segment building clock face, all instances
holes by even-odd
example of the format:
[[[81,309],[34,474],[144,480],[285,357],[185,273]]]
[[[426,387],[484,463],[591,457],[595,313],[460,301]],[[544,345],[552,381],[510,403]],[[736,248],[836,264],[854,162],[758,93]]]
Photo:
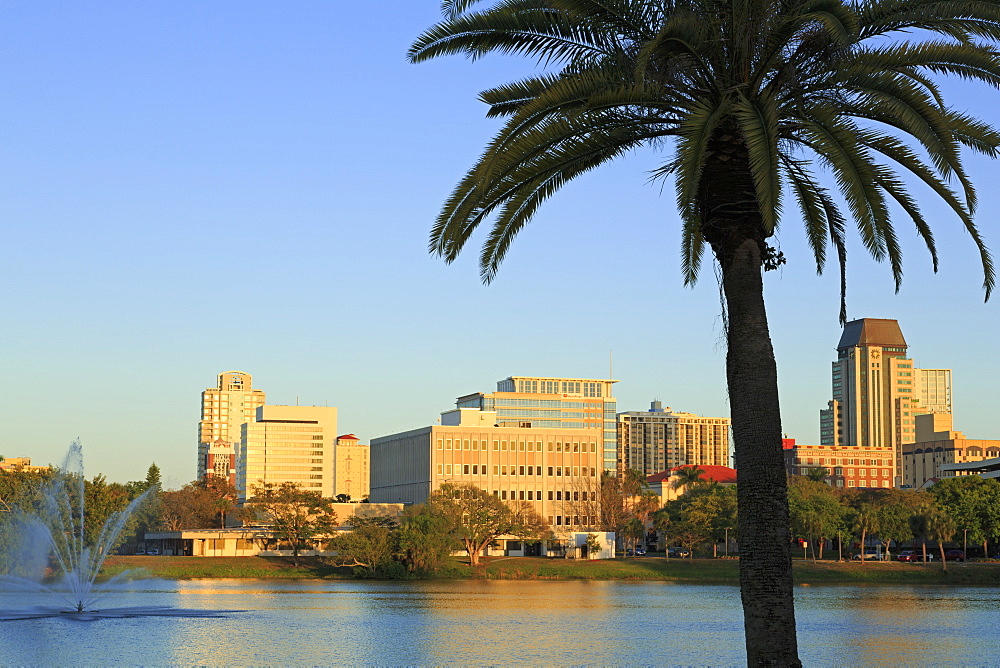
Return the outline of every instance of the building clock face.
[[[874,360],[878,359],[880,355],[880,352],[876,350],[872,350],[871,353],[871,358]]]

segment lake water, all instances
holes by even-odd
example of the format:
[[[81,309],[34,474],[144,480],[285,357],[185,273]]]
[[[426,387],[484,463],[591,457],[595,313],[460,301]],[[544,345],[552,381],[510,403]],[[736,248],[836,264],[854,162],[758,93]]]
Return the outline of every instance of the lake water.
[[[197,580],[145,582],[146,591],[124,595],[106,605],[167,605],[189,608],[241,609],[247,611],[216,619],[141,618],[82,622],[69,619],[26,620],[0,623],[0,664],[5,665],[322,665],[485,665],[738,665],[744,663],[740,598],[736,587],[649,582],[531,581],[390,582]],[[807,666],[1000,665],[1000,593],[997,589],[896,586],[816,586],[796,588],[800,654]],[[23,608],[37,602],[37,598],[7,593],[0,595],[0,608]]]

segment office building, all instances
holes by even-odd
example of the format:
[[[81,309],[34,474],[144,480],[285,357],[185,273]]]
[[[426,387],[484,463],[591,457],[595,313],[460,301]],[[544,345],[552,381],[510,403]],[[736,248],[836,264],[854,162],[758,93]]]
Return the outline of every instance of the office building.
[[[252,419],[257,408],[265,403],[265,392],[252,388],[252,376],[236,370],[218,374],[217,386],[202,391],[198,449],[197,473],[198,479],[212,476],[228,478],[231,484],[236,484],[236,466],[235,449],[240,440],[242,426]]]
[[[647,476],[663,472],[673,468],[688,465],[711,466],[729,466],[729,442],[730,418],[703,417],[690,413],[673,411],[668,407],[664,409],[660,401],[653,401],[648,412],[620,412],[617,417],[618,463],[622,471],[631,469],[639,471]]]
[[[241,438],[237,453],[237,490],[241,503],[252,496],[254,486],[266,484],[296,483],[306,490],[315,491],[326,497],[334,496],[337,407],[264,405],[257,408],[254,420],[243,425]]]
[[[832,365],[832,398],[826,409],[820,411],[820,442],[824,446],[870,449],[889,448],[894,453],[895,467],[894,484],[900,484],[903,476],[902,445],[916,440],[916,415],[951,408],[951,371],[946,369],[922,370],[914,368],[913,360],[907,357],[907,345],[896,320],[866,318],[847,322],[837,348],[837,359]]]
[[[833,487],[844,488],[889,488],[895,486],[895,455],[892,449],[887,447],[875,447],[796,444],[795,439],[783,439],[783,452],[785,457],[786,471],[791,475],[809,475],[814,469],[821,468],[826,470],[825,482]]]
[[[915,369],[916,374],[915,378],[918,383],[918,397],[922,410],[928,413],[953,413],[952,400],[952,369]]]
[[[507,501],[526,501],[547,521],[558,535],[567,536],[570,532],[596,530],[600,520],[599,488],[603,459],[603,429],[588,429],[507,425],[500,427],[498,413],[474,408],[460,408],[442,414],[442,423],[371,440],[371,501],[375,503],[422,503],[444,483],[471,483]]]
[[[915,443],[903,444],[903,484],[908,487],[919,488],[936,479],[975,472],[990,465],[990,460],[1000,457],[1000,440],[967,439],[962,432],[953,431],[952,415],[945,413],[935,413],[916,416],[917,431]]]
[[[613,384],[618,381],[605,379],[557,378],[512,376],[497,382],[497,391],[493,393],[473,393],[456,399],[456,407],[495,412],[497,426],[506,427],[561,429],[581,429],[598,432],[597,437],[601,444],[602,466],[605,471],[615,471],[617,456],[616,401],[613,395]]]
[[[353,501],[360,501],[369,496],[369,485],[370,467],[369,458],[370,446],[361,442],[353,433],[336,437],[336,455],[334,495],[346,494]]]

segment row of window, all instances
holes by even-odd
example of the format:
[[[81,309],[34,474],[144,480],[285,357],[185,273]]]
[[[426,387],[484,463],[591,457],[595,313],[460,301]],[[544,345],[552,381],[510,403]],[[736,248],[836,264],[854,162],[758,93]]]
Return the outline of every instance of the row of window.
[[[597,501],[597,492],[576,492],[557,490],[549,490],[547,494],[547,500],[552,501],[573,501],[577,502],[584,501]],[[493,490],[493,495],[504,500],[539,501],[543,501],[543,494],[541,490],[510,490],[509,495],[507,490]]]
[[[566,466],[547,467],[547,473],[543,474],[543,466],[518,466],[494,465],[492,468],[494,476],[539,476],[572,477],[587,476],[596,477],[597,469],[592,467]],[[487,475],[489,470],[488,465],[464,464],[446,464],[438,463],[437,468],[438,475]]]
[[[893,459],[867,459],[845,458],[821,458],[818,458],[818,465],[839,465],[884,466],[893,466]],[[803,459],[801,457],[796,463],[799,465],[813,465],[815,462],[813,457],[807,457]]]
[[[597,452],[597,446],[596,442],[586,443],[575,443],[547,442],[547,452]],[[479,451],[480,440],[469,440],[437,439],[437,450],[464,450]],[[510,441],[510,451],[526,451],[543,452],[543,441],[526,441],[518,442]],[[508,444],[506,440],[501,441],[494,440],[492,450],[497,451],[508,451]],[[482,439],[482,449],[487,451],[489,440]]]

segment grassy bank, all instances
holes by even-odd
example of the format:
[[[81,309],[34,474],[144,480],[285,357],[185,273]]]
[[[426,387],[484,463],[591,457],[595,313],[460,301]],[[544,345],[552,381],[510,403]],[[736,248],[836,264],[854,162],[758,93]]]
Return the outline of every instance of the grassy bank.
[[[696,559],[692,561],[657,557],[593,561],[537,558],[487,558],[483,566],[473,571],[464,559],[456,559],[439,577],[446,579],[476,578],[518,580],[551,580],[578,579],[613,580],[656,580],[698,583],[737,583],[737,565],[735,560]],[[211,558],[205,557],[134,556],[108,558],[104,572],[108,576],[130,568],[141,568],[151,576],[172,579],[223,578],[307,579],[354,579],[352,569],[332,566],[321,559],[302,558],[298,567],[293,566],[290,558],[268,557]],[[869,583],[904,584],[1000,585],[1000,563],[949,563],[947,572],[943,572],[940,564],[832,562],[795,561],[794,566],[795,582],[800,585]]]

